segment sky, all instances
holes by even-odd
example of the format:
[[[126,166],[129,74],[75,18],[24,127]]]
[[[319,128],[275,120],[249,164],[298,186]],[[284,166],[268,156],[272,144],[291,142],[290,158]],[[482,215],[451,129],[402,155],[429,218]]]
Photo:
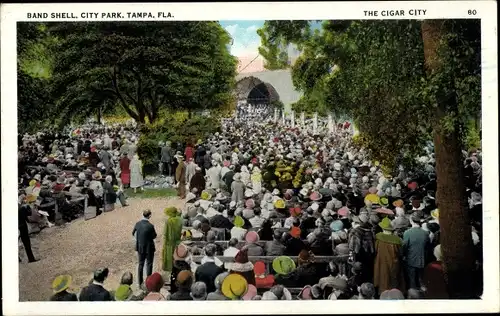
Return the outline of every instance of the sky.
[[[239,21],[219,21],[220,25],[233,37],[233,44],[231,47],[231,54],[239,58],[240,64],[238,67],[238,71],[251,72],[264,71],[264,62],[262,56],[259,56],[258,48],[260,45],[260,37],[256,31],[264,25],[265,20],[241,20]],[[299,56],[299,51],[291,45],[288,49],[288,55],[292,62]],[[319,28],[320,24],[314,23],[313,28]]]
[[[227,30],[229,34],[233,37],[234,42],[231,48],[232,55],[239,57],[250,57],[255,58],[258,54],[258,48],[260,45],[260,36],[256,33],[257,29],[262,27],[265,21],[263,20],[260,21],[254,20],[252,21],[220,21],[221,26]]]

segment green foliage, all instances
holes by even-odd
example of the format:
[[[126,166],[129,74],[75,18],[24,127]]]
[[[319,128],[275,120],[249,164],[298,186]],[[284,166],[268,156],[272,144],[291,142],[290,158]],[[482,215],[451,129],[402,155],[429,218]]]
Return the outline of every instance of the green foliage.
[[[466,148],[468,151],[472,151],[472,150],[481,148],[481,140],[478,128],[477,128],[475,120],[470,120],[466,126],[465,143]]]
[[[434,120],[434,124],[443,126],[449,134],[457,130],[467,146],[467,126],[471,117],[477,117],[481,110],[481,51],[480,20],[444,20],[442,28],[446,31],[438,48],[439,71],[429,72],[424,82],[425,87],[422,96],[425,102],[431,107],[435,107],[439,104],[444,107],[445,117],[438,121]]]
[[[18,111],[18,132],[22,133],[40,129],[48,126],[52,119],[50,115],[52,101],[50,91],[50,70],[53,60],[47,48],[50,43],[42,23],[18,23],[17,41],[18,63],[17,71],[18,99],[17,105]]]
[[[18,86],[18,102],[17,106],[18,110],[18,133],[32,132],[45,127],[50,121],[50,117],[46,114],[51,110],[48,104],[50,95],[47,92],[48,86],[47,80],[40,78],[33,77],[23,71],[18,71],[18,76],[17,80]]]
[[[176,190],[171,188],[151,189],[146,189],[143,191],[138,190],[135,194],[133,189],[129,188],[125,192],[128,198],[139,198],[143,199],[160,198],[173,197],[177,196],[177,192]]]
[[[51,23],[48,28],[52,35],[58,38],[57,45],[53,45],[52,50],[58,61],[53,70],[53,87],[52,92],[57,100],[56,106],[61,116],[67,120],[77,117],[87,117],[99,109],[104,107],[111,111],[118,105],[131,117],[140,123],[157,121],[163,108],[187,109],[205,109],[216,108],[230,99],[236,72],[236,59],[229,54],[226,45],[230,40],[229,36],[217,22],[79,22],[77,23]]]
[[[23,131],[27,129],[39,129],[49,125],[62,127],[71,122],[76,123],[81,122],[91,116],[130,116],[140,123],[156,122],[166,109],[214,110],[216,116],[227,116],[233,109],[234,98],[232,92],[236,70],[236,59],[229,54],[226,45],[230,40],[229,36],[217,22],[177,22],[173,23],[151,22],[112,22],[108,23],[18,23],[18,97],[19,127]]]
[[[272,107],[282,110],[284,109],[284,105],[282,101],[278,100],[275,100],[271,102],[270,105]]]
[[[197,114],[190,114],[186,111],[179,111],[175,112],[170,112],[162,114],[162,118],[155,123],[144,127],[141,132],[138,144],[138,153],[144,164],[146,170],[155,169],[159,161],[159,142],[171,141],[173,144],[178,142],[183,144],[190,143],[193,145],[200,139],[205,139],[210,135],[216,132],[220,131],[220,120],[218,116],[212,116],[208,117]]]
[[[261,39],[261,45],[258,49],[260,54],[264,57],[265,61],[264,67],[269,70],[285,69],[289,67],[288,52],[287,54],[288,43],[294,41],[299,42],[304,37],[309,37],[311,32],[308,21],[266,21],[262,28],[258,29],[257,32]]]
[[[449,32],[440,52],[440,58],[445,65],[444,70],[429,76],[425,73],[421,21],[325,21],[320,32],[311,33],[301,20],[299,24],[288,21],[269,22],[263,30],[265,39],[271,38],[287,45],[291,43],[300,45],[302,53],[292,69],[292,76],[295,87],[305,95],[291,107],[296,111],[310,113],[315,111],[323,115],[330,113],[337,117],[346,116],[353,119],[360,132],[360,142],[370,151],[374,159],[390,169],[400,162],[408,162],[421,153],[424,142],[428,141],[436,124],[447,126],[451,130],[462,125],[471,117],[476,117],[480,109],[480,47],[479,24],[475,21],[450,20]],[[458,103],[449,102],[444,121],[436,122],[435,107],[438,96],[455,94]]]

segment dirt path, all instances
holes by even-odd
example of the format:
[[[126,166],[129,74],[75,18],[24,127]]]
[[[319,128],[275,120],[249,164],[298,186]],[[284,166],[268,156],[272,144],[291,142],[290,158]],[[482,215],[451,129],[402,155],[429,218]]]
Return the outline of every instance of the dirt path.
[[[131,233],[136,222],[141,219],[143,210],[150,208],[153,214],[151,221],[155,226],[158,236],[156,240],[156,251],[153,271],[160,271],[163,228],[163,209],[168,206],[182,207],[185,203],[177,198],[168,199],[130,199],[128,208],[117,207],[113,212],[103,214],[94,219],[87,221],[79,219],[63,227],[57,227],[47,228],[31,239],[32,248],[36,257],[42,259],[38,262],[27,264],[26,252],[21,247],[20,252],[23,263],[19,263],[19,301],[47,301],[52,294],[51,285],[54,278],[61,274],[69,274],[74,278],[70,291],[77,292],[91,280],[95,269],[101,267],[109,267],[110,274],[104,286],[109,290],[116,289],[123,273],[130,270],[134,275],[134,283],[136,283],[137,258]]]

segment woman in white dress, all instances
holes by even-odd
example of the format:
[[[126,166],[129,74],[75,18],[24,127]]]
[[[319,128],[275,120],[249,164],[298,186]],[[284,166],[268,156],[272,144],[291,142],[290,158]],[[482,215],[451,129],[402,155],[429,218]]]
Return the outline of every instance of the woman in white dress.
[[[131,176],[130,181],[130,187],[134,189],[134,193],[135,193],[137,192],[137,188],[141,188],[142,191],[144,191],[143,187],[144,183],[144,181],[142,171],[142,161],[139,159],[138,154],[134,154],[133,158],[130,163]]]
[[[260,193],[261,193],[262,187],[262,175],[260,170],[258,167],[254,167],[252,171],[251,178],[252,186],[254,194],[256,195]]]
[[[241,165],[241,180],[245,186],[248,185],[251,181],[251,176],[247,167],[248,166],[243,165],[242,167]]]

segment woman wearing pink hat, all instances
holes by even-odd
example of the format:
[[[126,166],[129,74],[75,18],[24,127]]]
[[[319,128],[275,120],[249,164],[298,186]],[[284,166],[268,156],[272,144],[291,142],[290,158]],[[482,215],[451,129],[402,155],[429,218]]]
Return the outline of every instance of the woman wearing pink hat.
[[[248,255],[251,256],[263,256],[264,254],[264,249],[256,243],[259,242],[259,236],[257,232],[253,231],[248,231],[246,235],[245,234],[246,247],[248,250]]]
[[[173,255],[173,264],[172,271],[170,275],[170,293],[174,293],[178,291],[176,280],[178,273],[184,270],[191,270],[190,265],[190,259],[191,259],[190,255],[189,250],[185,244],[181,243],[175,249]]]
[[[249,283],[246,294],[241,298],[244,300],[253,300],[256,295],[257,297],[257,289],[254,285],[250,284]]]
[[[337,213],[341,222],[342,220],[343,226],[347,230],[351,228],[351,222],[349,218],[350,212],[349,208],[345,206],[341,208],[337,211]]]

